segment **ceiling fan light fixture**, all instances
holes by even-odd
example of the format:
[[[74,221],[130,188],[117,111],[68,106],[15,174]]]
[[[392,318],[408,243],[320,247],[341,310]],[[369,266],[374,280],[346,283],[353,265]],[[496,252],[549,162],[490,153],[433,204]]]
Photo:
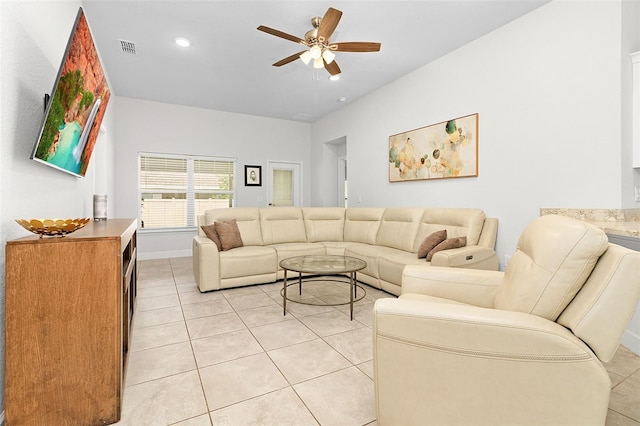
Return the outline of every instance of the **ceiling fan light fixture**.
[[[321,57],[322,55],[322,50],[318,45],[314,45],[309,50],[311,58],[312,58],[315,60]]]
[[[379,52],[381,44],[377,42],[343,42],[331,44],[330,40],[342,16],[342,11],[329,7],[322,18],[316,17],[312,19],[313,29],[306,32],[304,39],[269,27],[261,25],[256,28],[260,31],[304,46],[309,50],[302,50],[272,64],[273,66],[279,67],[301,59],[307,66],[313,58],[314,77],[316,81],[318,73],[314,70],[324,67],[331,76],[336,76],[342,72],[335,59],[337,52]]]
[[[324,60],[327,64],[329,64],[335,59],[335,55],[331,50],[327,49],[325,49],[322,54],[322,56]]]
[[[191,44],[190,40],[186,38],[182,37],[176,37],[174,40],[177,45],[181,47],[189,47]]]
[[[308,65],[311,59],[311,55],[309,51],[305,51],[300,55],[300,59],[302,60],[305,65]]]

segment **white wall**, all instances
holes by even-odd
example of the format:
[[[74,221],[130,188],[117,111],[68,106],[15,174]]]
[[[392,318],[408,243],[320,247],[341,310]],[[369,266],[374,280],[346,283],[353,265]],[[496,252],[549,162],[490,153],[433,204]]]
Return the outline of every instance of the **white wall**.
[[[268,205],[267,190],[269,179],[267,175],[267,161],[289,161],[302,163],[303,194],[310,194],[310,124],[189,107],[117,97],[116,121],[117,125],[115,157],[116,172],[115,179],[115,215],[119,217],[137,217],[139,205],[137,185],[138,180],[137,159],[139,151],[226,157],[237,158],[237,194],[236,205],[240,207],[263,207]],[[152,233],[141,231],[139,235],[139,252],[142,259],[191,255],[191,243],[196,231]],[[244,187],[244,168],[245,164],[262,166],[264,184],[260,187]],[[309,205],[310,196],[303,199],[303,205]]]
[[[325,143],[346,135],[348,153],[350,206],[429,206],[478,207],[500,220],[497,248],[500,259],[514,251],[517,238],[526,224],[539,215],[540,207],[621,208],[621,2],[573,2],[555,1],[520,18],[312,124],[312,157],[320,160],[321,166],[313,172],[314,189],[312,204],[325,205],[323,182],[328,181]],[[388,136],[476,112],[479,116],[479,177],[393,183],[388,183]]]
[[[30,154],[38,136],[44,115],[43,95],[51,92],[79,6],[81,1],[0,1],[0,118],[0,215],[0,318],[4,318],[5,268],[5,241],[31,234],[14,222],[19,218],[92,217],[92,198],[94,187],[99,183],[109,188],[110,165],[108,155],[110,147],[108,134],[112,133],[113,106],[109,103],[103,123],[107,131],[100,134],[85,178],[78,178],[30,160]],[[0,321],[0,366],[4,366],[4,321]],[[0,394],[4,394],[4,368],[0,368]],[[4,413],[4,400],[0,399],[0,412]]]

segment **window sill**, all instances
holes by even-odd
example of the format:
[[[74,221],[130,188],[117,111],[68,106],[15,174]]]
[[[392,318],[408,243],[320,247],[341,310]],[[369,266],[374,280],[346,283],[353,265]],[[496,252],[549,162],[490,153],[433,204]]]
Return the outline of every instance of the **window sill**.
[[[186,227],[164,228],[138,228],[138,234],[156,234],[179,233],[197,233],[198,228],[195,226],[191,227]]]

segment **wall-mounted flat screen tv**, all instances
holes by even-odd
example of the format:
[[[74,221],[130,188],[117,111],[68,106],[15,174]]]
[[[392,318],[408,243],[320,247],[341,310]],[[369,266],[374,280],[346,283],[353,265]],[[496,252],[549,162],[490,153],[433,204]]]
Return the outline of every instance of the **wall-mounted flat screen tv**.
[[[37,141],[31,155],[31,159],[82,178],[87,170],[110,95],[110,90],[87,22],[82,7],[78,12],[54,86],[45,109],[45,118]]]

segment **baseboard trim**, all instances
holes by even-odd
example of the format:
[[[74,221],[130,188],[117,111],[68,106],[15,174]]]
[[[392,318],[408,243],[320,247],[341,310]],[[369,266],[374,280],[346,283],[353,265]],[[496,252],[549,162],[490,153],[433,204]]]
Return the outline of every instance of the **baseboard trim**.
[[[170,258],[183,257],[188,257],[192,255],[191,250],[176,250],[174,251],[155,252],[151,252],[143,253],[139,252],[137,256],[138,260],[150,260]]]
[[[621,341],[622,345],[640,356],[640,336],[637,335],[628,330],[626,330]]]

